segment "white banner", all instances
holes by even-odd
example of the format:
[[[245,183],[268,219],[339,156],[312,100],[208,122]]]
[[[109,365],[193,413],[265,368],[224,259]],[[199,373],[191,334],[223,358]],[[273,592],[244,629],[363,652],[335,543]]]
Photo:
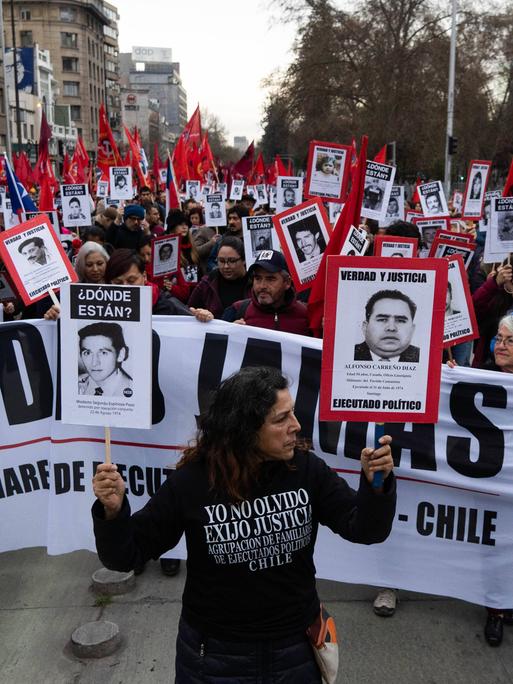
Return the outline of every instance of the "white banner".
[[[444,369],[439,424],[390,424],[384,429],[393,435],[398,483],[397,513],[390,539],[381,545],[365,546],[348,543],[322,527],[317,541],[316,562],[318,578],[401,588],[456,597],[476,603],[500,608],[513,606],[513,587],[510,570],[513,553],[513,417],[513,376],[464,368]],[[354,486],[358,483],[360,449],[373,443],[373,425],[317,422],[321,345],[319,340],[216,321],[206,324],[179,317],[153,317],[153,429],[112,429],[113,458],[127,482],[129,499],[134,510],[142,506],[179,458],[179,448],[195,434],[196,417],[206,404],[210,389],[243,365],[278,365],[290,379],[297,414],[306,436],[313,436],[314,450]],[[57,382],[57,325],[49,321],[32,321],[0,324],[0,426],[2,463],[0,469],[0,552],[33,546],[47,546],[50,555],[94,547],[90,509],[93,499],[91,480],[96,462],[104,460],[103,428],[63,425],[60,421],[60,401]],[[171,555],[183,554],[182,547]]]

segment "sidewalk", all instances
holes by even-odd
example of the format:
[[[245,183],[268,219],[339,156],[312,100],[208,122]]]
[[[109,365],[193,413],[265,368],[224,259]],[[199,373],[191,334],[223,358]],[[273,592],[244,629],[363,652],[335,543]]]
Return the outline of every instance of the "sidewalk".
[[[42,548],[0,554],[0,682],[7,684],[161,684],[174,682],[174,647],[185,574],[184,564],[178,577],[168,578],[161,574],[159,564],[150,562],[131,593],[116,597],[104,607],[95,607],[96,597],[90,589],[91,575],[100,565],[95,555],[84,551],[50,558]],[[497,649],[490,648],[483,639],[485,611],[480,607],[445,598],[402,592],[397,612],[393,618],[378,618],[372,613],[373,588],[319,580],[319,595],[336,619],[341,645],[341,663],[339,681],[348,684],[375,682],[382,684],[504,684],[513,682],[513,627],[505,627],[504,645]],[[102,618],[117,622],[124,642],[115,654],[102,660],[78,661],[70,652],[69,641],[72,630],[85,622]]]

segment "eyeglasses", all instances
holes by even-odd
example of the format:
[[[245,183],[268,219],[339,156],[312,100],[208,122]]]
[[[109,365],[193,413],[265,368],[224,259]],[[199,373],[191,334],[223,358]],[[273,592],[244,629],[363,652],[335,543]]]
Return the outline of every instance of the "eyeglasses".
[[[223,265],[221,266],[229,265],[233,265],[242,260],[241,259],[240,257],[238,258],[218,258],[217,261],[218,265]]]
[[[503,337],[501,335],[497,335],[495,338],[495,345],[504,344],[505,347],[509,348],[513,348],[513,336]]]

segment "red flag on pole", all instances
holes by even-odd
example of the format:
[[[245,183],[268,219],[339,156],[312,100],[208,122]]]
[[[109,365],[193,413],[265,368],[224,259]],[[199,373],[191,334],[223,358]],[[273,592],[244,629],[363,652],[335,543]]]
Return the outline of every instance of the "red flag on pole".
[[[172,161],[176,176],[176,180],[179,188],[185,180],[189,179],[186,155],[186,147],[184,138],[181,135],[176,144],[172,154]]]
[[[232,177],[237,178],[238,176],[247,177],[254,165],[254,141],[252,141],[243,155],[234,165],[232,169]]]
[[[101,169],[103,174],[108,177],[108,169],[113,166],[122,166],[121,157],[110,126],[103,103],[99,107],[99,134],[97,156],[97,166]]]
[[[194,145],[198,148],[200,147],[202,134],[201,127],[201,118],[199,104],[182,132],[186,146],[190,148]]]
[[[283,162],[279,154],[276,154],[275,159],[275,170],[276,176],[286,176],[288,175],[288,171]]]
[[[52,187],[51,181],[47,174],[41,179],[39,198],[39,211],[55,211],[54,198],[54,193]],[[64,180],[65,183],[69,181]]]
[[[125,124],[124,129],[132,154],[133,165],[137,175],[140,186],[149,186],[148,170],[146,156],[143,149],[138,141],[138,134],[137,129],[133,137]]]
[[[251,184],[259,184],[265,182],[265,166],[263,157],[261,151],[259,153],[252,171],[251,178],[247,180]]]
[[[417,177],[415,187],[411,198],[410,203],[414,205],[421,202],[420,201],[418,190],[419,185],[422,183],[422,179],[419,177]]]
[[[212,151],[209,142],[208,135],[208,131],[205,131],[202,141],[200,151],[200,155],[201,173],[205,176],[208,172],[212,170],[217,179],[217,171]]]
[[[37,183],[41,184],[44,177],[48,176],[52,184],[57,184],[49,158],[49,142],[52,136],[52,130],[48,123],[45,113],[43,109],[40,130],[39,149],[38,158],[34,172],[34,177]]]
[[[322,321],[324,308],[327,255],[340,255],[344,241],[351,226],[358,226],[360,222],[360,216],[363,197],[368,137],[363,136],[358,160],[352,174],[352,184],[348,198],[338,219],[324,254],[311,289],[308,305],[309,326],[315,336],[322,337]]]
[[[378,163],[385,164],[386,164],[387,158],[387,146],[386,143],[376,155],[373,160]]]
[[[161,162],[159,154],[159,148],[158,143],[154,143],[153,162],[152,168],[152,172],[154,184],[154,188],[155,192],[159,191],[161,183],[160,182],[160,176]]]

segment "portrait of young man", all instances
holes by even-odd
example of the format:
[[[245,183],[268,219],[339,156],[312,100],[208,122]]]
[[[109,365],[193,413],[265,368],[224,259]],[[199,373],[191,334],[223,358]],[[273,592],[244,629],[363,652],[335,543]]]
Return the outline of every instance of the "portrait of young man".
[[[365,319],[362,324],[362,329],[364,341],[354,346],[354,361],[390,361],[418,363],[420,358],[420,348],[410,344],[415,328],[414,321],[417,305],[405,294],[397,290],[380,290],[370,297],[365,306]]]
[[[28,263],[33,266],[41,266],[45,265],[51,261],[51,258],[47,250],[43,238],[35,236],[24,241],[18,246],[18,252],[27,259]]]
[[[133,393],[133,384],[132,377],[123,369],[122,364],[128,359],[129,349],[125,341],[123,330],[120,324],[108,322],[97,322],[85,326],[78,331],[79,345],[79,358],[85,370],[78,378],[78,394],[82,395],[103,396],[120,396],[131,397]]]

